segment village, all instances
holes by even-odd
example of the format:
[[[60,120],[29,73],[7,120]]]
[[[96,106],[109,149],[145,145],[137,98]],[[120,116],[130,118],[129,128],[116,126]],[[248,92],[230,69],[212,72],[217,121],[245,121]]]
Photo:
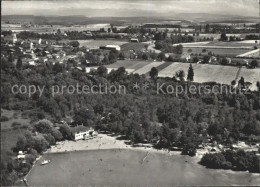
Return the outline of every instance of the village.
[[[150,2],[155,10],[149,15],[143,2],[131,3],[118,1],[112,5],[126,8],[111,9],[121,15],[114,13],[100,1],[82,4],[78,1],[75,7],[86,7],[78,12],[95,16],[67,15],[75,9],[65,9],[61,16],[42,12],[38,15],[38,3],[47,7],[60,2],[33,2],[26,8],[35,10],[29,14],[13,15],[9,12],[1,18],[1,139],[1,166],[3,185],[14,186],[136,186],[209,185],[254,185],[259,183],[260,136],[260,105],[259,101],[260,81],[260,26],[258,17],[250,16],[233,17],[233,15],[197,14],[192,12],[198,5],[191,6],[192,13],[171,15],[163,12],[174,7],[170,2],[168,7],[155,0]],[[91,9],[92,4],[104,11],[101,16]],[[203,3],[200,7],[213,8],[211,4]],[[194,93],[185,88],[197,88]]]

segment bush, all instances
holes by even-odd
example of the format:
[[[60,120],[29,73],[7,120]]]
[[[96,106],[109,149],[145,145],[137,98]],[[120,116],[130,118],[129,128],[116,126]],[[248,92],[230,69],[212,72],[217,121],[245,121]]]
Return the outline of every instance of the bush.
[[[0,122],[8,121],[10,119],[6,116],[1,116],[0,118]]]
[[[21,123],[17,122],[13,122],[11,126],[14,128],[22,126],[21,125]]]
[[[192,157],[196,155],[196,150],[195,146],[187,146],[185,147],[184,147],[181,154],[184,155],[188,155]]]
[[[247,170],[251,172],[260,173],[260,159],[256,154],[255,152],[245,152],[242,150],[237,151],[237,152],[229,150],[221,153],[207,154],[205,154],[202,158],[200,162],[200,164],[205,166],[209,168],[218,169],[229,169],[241,171],[247,171]]]

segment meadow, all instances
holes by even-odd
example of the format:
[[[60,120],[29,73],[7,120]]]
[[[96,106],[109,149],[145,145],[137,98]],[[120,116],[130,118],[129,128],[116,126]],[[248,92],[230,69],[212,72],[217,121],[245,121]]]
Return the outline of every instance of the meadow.
[[[5,116],[9,118],[8,119],[7,121],[2,121],[1,124],[1,154],[2,160],[4,160],[8,158],[8,155],[13,155],[12,150],[12,148],[16,145],[18,137],[19,134],[23,134],[30,122],[30,120],[28,119],[26,119],[21,116],[21,112],[18,111],[1,109],[1,116]],[[16,124],[16,125],[13,124],[17,123]]]
[[[134,73],[140,74],[140,75],[149,73],[151,69],[151,68],[160,66],[161,65],[165,63],[163,62],[152,62],[143,67],[135,71]]]
[[[119,60],[121,61],[116,61],[118,62],[105,66],[108,68],[114,68],[125,67],[127,69],[132,69],[137,70],[151,63],[150,61],[146,61],[132,60]]]
[[[79,41],[81,47],[83,46],[85,47],[92,48],[96,49],[94,48],[99,48],[100,46],[113,45],[118,45],[120,46],[129,42],[124,41],[112,40],[78,40],[78,43]]]
[[[183,49],[183,53],[186,54],[191,54],[191,53],[195,54],[208,55],[209,51],[210,52],[216,56],[218,55],[228,57],[236,57],[236,56],[250,51],[252,50],[246,49],[242,49],[236,48],[238,49],[232,48],[227,49],[223,48],[212,48],[204,46],[202,47],[184,47]],[[206,52],[202,52],[204,48],[205,50],[206,48]],[[190,48],[193,51],[189,52]]]
[[[257,90],[256,86],[256,82],[259,81],[260,73],[260,69],[252,69],[242,68],[241,68],[240,72],[238,67],[226,66],[217,65],[201,64],[192,64],[194,71],[194,81],[197,82],[201,83],[206,82],[214,82],[226,84],[231,84],[231,82],[237,78],[238,79],[239,79],[243,76],[246,82],[251,82],[253,85],[249,88],[253,90]],[[158,75],[160,77],[171,77],[175,76],[176,72],[183,70],[185,73],[185,80],[187,75],[189,64],[187,63],[172,63],[172,64],[160,71]]]
[[[142,51],[143,48],[144,50],[145,44],[143,43],[125,43],[127,44],[123,44],[121,47],[121,50],[124,52],[126,52],[130,50],[141,51]]]
[[[259,81],[260,73],[260,68],[254,69],[248,69],[244,67],[239,70],[239,67],[204,64],[192,64],[194,71],[194,81],[199,83],[208,82],[215,82],[224,84],[228,84],[230,85],[233,80],[239,80],[243,76],[246,82],[252,82],[250,89],[255,90],[257,89],[256,82]],[[152,67],[157,67],[158,71],[159,71],[158,76],[161,77],[171,77],[175,76],[178,71],[182,70],[186,73],[184,78],[186,79],[188,70],[190,65],[189,63],[169,62],[158,62],[144,61],[126,60],[122,60],[112,64],[108,65],[105,67],[116,69],[120,67],[124,67],[130,70],[135,70],[133,71],[128,71],[129,73],[146,74],[150,71]]]

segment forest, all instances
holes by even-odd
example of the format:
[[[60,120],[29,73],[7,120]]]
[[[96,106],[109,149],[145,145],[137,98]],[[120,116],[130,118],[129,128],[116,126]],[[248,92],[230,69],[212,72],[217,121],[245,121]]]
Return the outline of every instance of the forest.
[[[2,56],[1,77],[1,97],[2,109],[21,111],[23,116],[27,116],[31,121],[24,134],[19,134],[19,140],[13,150],[16,154],[20,150],[29,150],[29,156],[27,164],[14,162],[10,159],[7,163],[1,163],[2,177],[6,179],[5,184],[12,184],[15,178],[14,170],[19,173],[26,174],[29,170],[37,154],[40,154],[56,142],[66,139],[72,139],[69,125],[59,125],[59,131],[55,128],[61,120],[71,117],[75,124],[82,124],[88,127],[92,127],[98,130],[123,135],[133,143],[153,143],[156,148],[165,148],[170,149],[175,146],[182,148],[184,154],[194,156],[198,147],[203,143],[215,141],[221,144],[230,145],[238,140],[242,140],[252,144],[260,141],[260,108],[259,91],[243,93],[239,92],[227,92],[215,94],[206,92],[194,93],[185,92],[177,96],[173,94],[157,94],[156,89],[156,84],[165,84],[161,89],[166,89],[168,85],[185,87],[190,85],[199,86],[202,85],[191,81],[185,82],[181,77],[163,78],[158,78],[156,68],[152,70],[151,78],[136,74],[127,74],[126,70],[122,67],[109,73],[105,67],[101,66],[96,70],[89,73],[75,69],[67,70],[64,64],[43,64],[31,67],[16,66],[6,58]],[[103,84],[112,85],[123,85],[126,89],[126,94],[72,94],[66,93],[52,95],[52,86],[72,85],[76,87],[77,83],[82,89],[84,85],[90,86]],[[12,85],[24,85],[28,88],[31,84],[39,87],[46,86],[42,96],[39,91],[30,96],[26,94],[12,94]],[[150,85],[147,89],[136,89],[132,86],[136,83]],[[216,82],[203,83],[213,89],[218,89]],[[203,160],[204,164],[209,162]],[[229,168],[234,168],[233,164]]]

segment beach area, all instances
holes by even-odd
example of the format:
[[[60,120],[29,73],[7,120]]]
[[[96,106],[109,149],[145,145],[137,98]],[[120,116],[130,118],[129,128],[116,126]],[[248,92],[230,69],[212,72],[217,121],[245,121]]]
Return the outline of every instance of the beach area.
[[[161,149],[161,150],[153,148],[150,144],[141,144],[144,146],[134,146],[130,145],[129,140],[119,140],[121,136],[117,136],[109,134],[97,134],[99,135],[95,138],[87,140],[69,141],[68,140],[61,142],[57,142],[57,144],[53,146],[50,146],[52,147],[45,152],[48,153],[57,153],[68,152],[81,151],[96,150],[121,149],[138,150],[142,151],[151,152],[161,153],[169,155],[179,155],[182,153],[179,151],[170,151],[166,149]],[[201,158],[203,156],[200,154],[198,154],[197,159]]]
[[[99,134],[96,138],[89,140],[69,141],[59,142],[56,146],[52,146],[35,164],[31,171],[26,177],[29,186],[120,186],[161,186],[184,185],[256,185],[260,184],[260,175],[246,172],[237,172],[229,170],[215,169],[208,169],[198,164],[203,153],[198,153],[196,157],[191,157],[183,155],[178,151],[159,150],[149,147],[135,147],[128,145],[126,140],[119,140],[118,136],[103,134]],[[52,160],[49,164],[42,166],[40,163],[44,160]]]

